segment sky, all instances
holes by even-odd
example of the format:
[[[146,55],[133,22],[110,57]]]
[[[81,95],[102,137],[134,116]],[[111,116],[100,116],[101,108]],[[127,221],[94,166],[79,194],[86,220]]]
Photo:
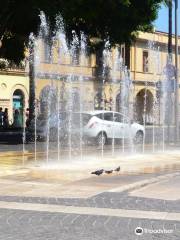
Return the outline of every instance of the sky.
[[[165,32],[168,32],[168,8],[162,5],[162,6],[160,10],[158,15],[158,19],[154,22],[155,28],[157,30]],[[178,0],[179,7],[178,12],[178,25],[179,23],[178,32],[179,36],[180,34],[180,0]],[[174,32],[174,7],[173,9],[173,34]]]

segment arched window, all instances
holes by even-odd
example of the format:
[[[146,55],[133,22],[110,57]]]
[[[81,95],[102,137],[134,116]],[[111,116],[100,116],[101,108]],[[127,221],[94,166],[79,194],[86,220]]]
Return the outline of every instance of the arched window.
[[[152,116],[153,102],[153,95],[150,90],[142,89],[143,90],[139,91],[137,95],[136,94],[135,109],[134,116],[137,121],[141,123],[141,124],[145,122],[147,124],[152,124],[153,122]]]

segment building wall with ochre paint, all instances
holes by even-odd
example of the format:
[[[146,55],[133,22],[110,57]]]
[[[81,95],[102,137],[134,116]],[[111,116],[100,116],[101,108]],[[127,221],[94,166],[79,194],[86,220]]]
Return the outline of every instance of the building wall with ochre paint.
[[[63,88],[66,93],[71,88],[81,91],[83,94],[84,110],[91,110],[95,108],[95,98],[99,91],[103,91],[106,102],[106,108],[109,109],[116,110],[117,97],[121,90],[121,86],[120,81],[122,76],[119,70],[114,73],[115,82],[107,81],[102,88],[102,81],[95,78],[96,60],[96,56],[93,54],[86,59],[81,56],[79,61],[79,65],[75,66],[72,66],[70,56],[62,56],[61,62],[59,62],[59,57],[56,48],[58,46],[54,47],[53,52],[52,62],[50,63],[43,61],[43,45],[40,53],[41,57],[41,62],[36,70],[39,74],[36,79],[36,98],[38,102],[40,99],[41,93],[45,87],[53,85],[59,89]],[[156,82],[163,81],[163,75],[164,67],[167,62],[167,52],[168,34],[160,32],[148,33],[140,33],[136,41],[131,45],[130,52],[130,73],[132,84],[130,91],[129,101],[133,108],[135,104],[138,94],[147,89],[152,95],[155,98],[157,94]],[[0,107],[7,108],[9,109],[9,117],[11,121],[13,118],[13,93],[18,89],[24,94],[24,109],[28,108],[29,84],[29,78],[22,72],[4,71],[0,71]],[[86,78],[81,85],[75,80],[71,82],[67,81],[67,76],[71,74],[79,76],[82,75]],[[143,51],[148,52],[149,59],[148,60],[148,72],[143,72]],[[174,48],[175,40],[173,36],[173,65],[175,62]],[[53,79],[53,73],[61,77],[57,80],[55,76]],[[180,54],[179,56],[179,67],[180,65]],[[41,75],[46,72],[45,76]],[[111,53],[114,54],[114,49]],[[179,43],[180,45],[180,38]]]
[[[22,74],[15,73],[5,72],[0,72],[0,107],[4,108],[2,109],[8,108],[9,114],[9,118],[10,122],[13,122],[13,112],[14,108],[13,103],[13,96],[15,92],[15,91],[19,90],[19,93],[22,93],[23,97],[23,100],[24,112],[26,108],[28,108],[29,88],[29,80],[27,76],[26,77],[24,73]]]

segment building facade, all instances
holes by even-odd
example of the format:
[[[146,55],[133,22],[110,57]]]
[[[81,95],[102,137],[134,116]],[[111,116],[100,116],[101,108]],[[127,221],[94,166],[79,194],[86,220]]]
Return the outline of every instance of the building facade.
[[[98,76],[97,71],[96,56],[93,54],[87,57],[79,55],[78,60],[74,61],[72,56],[62,54],[60,49],[61,42],[56,42],[52,49],[52,53],[51,60],[45,50],[46,46],[42,44],[40,63],[36,70],[37,75],[36,88],[36,96],[40,111],[43,105],[47,107],[47,94],[52,87],[55,89],[61,89],[59,95],[61,100],[59,105],[64,106],[68,100],[68,96],[73,95],[73,104],[72,109],[79,111],[80,102],[83,98],[83,110],[104,109],[108,110],[123,111],[121,105],[123,100],[122,95],[124,94],[130,110],[129,114],[131,118],[134,118],[140,122],[145,121],[150,124],[154,122],[159,125],[162,121],[163,117],[160,110],[166,103],[164,99],[160,98],[162,85],[170,71],[170,77],[171,81],[168,91],[170,92],[168,102],[172,101],[171,107],[175,97],[175,66],[174,68],[175,60],[174,52],[175,46],[175,40],[173,36],[173,49],[172,64],[167,65],[168,57],[167,47],[168,41],[168,34],[162,32],[144,33],[140,32],[136,41],[129,47],[123,45],[116,48],[111,49],[110,54],[110,62],[107,64],[109,73],[103,77]],[[121,64],[116,64],[117,58],[117,48],[120,55]],[[146,117],[144,120],[144,111],[146,111]],[[84,80],[79,80],[81,75]],[[173,106],[170,113],[173,114]],[[153,115],[156,115],[156,119],[154,119]],[[180,54],[179,56],[179,64],[180,62]],[[105,61],[109,61],[108,57]],[[126,69],[125,64],[129,70]],[[55,99],[54,102],[58,103]]]
[[[40,44],[40,49],[38,49],[38,62],[35,66],[35,71],[36,79],[35,83],[36,87],[36,96],[37,114],[47,110],[49,105],[56,111],[57,107],[62,110],[71,105],[71,109],[75,111],[83,110],[84,111],[98,109],[104,109],[124,112],[140,122],[145,121],[150,124],[153,122],[160,125],[163,117],[160,111],[163,106],[161,94],[161,90],[163,83],[170,71],[171,84],[170,89],[170,97],[168,100],[173,106],[174,92],[174,67],[175,61],[174,50],[175,40],[173,36],[173,61],[168,68],[167,59],[167,52],[168,34],[161,32],[156,32],[152,33],[140,33],[136,41],[129,47],[124,45],[111,49],[110,54],[104,61],[110,61],[101,73],[102,77],[98,76],[97,60],[95,55],[93,54],[87,56],[82,54],[78,55],[75,59],[68,53],[61,52],[61,42],[55,41],[49,54],[49,47],[44,44]],[[9,108],[9,119],[13,122],[13,111],[18,108],[23,115],[28,106],[29,86],[29,79],[24,70],[7,69],[0,71],[0,107]],[[180,50],[179,52],[179,65],[180,63]],[[146,111],[146,117],[143,116]],[[126,111],[127,106],[128,104],[128,111]]]
[[[17,108],[18,109],[22,119],[25,123],[25,111],[28,107],[29,91],[29,79],[24,69],[14,68],[10,68],[6,67],[8,68],[2,69],[0,71],[0,108],[1,106],[4,112],[5,108],[9,109],[8,110],[9,116],[9,121],[11,125],[13,122],[13,118],[14,112]]]

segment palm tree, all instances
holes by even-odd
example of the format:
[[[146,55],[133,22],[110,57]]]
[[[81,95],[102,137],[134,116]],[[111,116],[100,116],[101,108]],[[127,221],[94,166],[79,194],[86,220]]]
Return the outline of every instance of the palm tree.
[[[167,67],[170,64],[172,64],[172,0],[166,0],[165,2],[168,7],[168,29],[169,27],[168,34],[168,58]],[[171,98],[171,94],[168,90],[167,99],[167,110],[168,114],[167,121],[167,137],[168,139],[167,140],[169,145],[170,139],[170,114],[169,114],[171,111],[171,104],[170,106]],[[172,79],[168,79],[169,82]]]

